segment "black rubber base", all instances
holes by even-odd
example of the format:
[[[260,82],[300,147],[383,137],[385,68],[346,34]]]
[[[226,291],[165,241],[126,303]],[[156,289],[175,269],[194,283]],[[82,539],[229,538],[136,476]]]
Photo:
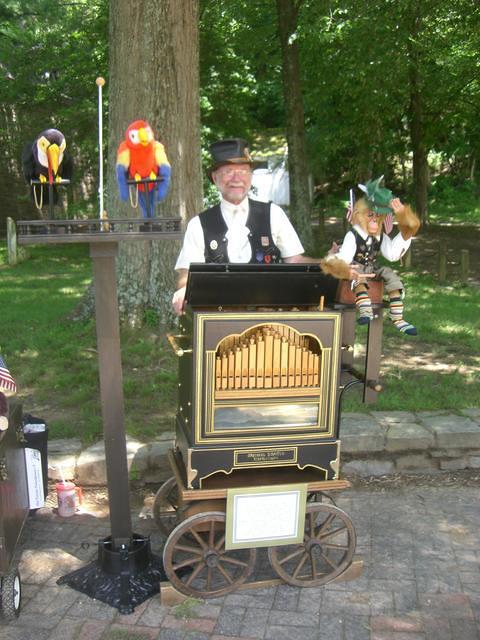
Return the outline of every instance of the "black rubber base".
[[[160,591],[160,582],[166,579],[161,559],[151,553],[150,539],[134,534],[130,546],[113,551],[111,536],[99,541],[98,556],[97,560],[58,579],[57,584],[66,584],[76,590],[116,608],[123,614],[129,614],[133,612],[135,607]]]

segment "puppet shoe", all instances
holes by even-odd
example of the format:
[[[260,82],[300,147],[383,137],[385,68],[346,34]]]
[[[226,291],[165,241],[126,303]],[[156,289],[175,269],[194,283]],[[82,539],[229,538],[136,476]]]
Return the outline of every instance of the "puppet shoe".
[[[416,327],[403,319],[398,319],[400,320],[392,320],[393,323],[396,328],[401,332],[405,333],[405,334],[414,336],[417,335],[417,331]]]

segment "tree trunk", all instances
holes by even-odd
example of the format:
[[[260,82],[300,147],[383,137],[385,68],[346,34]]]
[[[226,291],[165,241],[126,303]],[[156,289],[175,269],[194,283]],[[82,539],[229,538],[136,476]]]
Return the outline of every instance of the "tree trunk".
[[[115,175],[116,154],[119,143],[124,139],[126,128],[135,118],[149,121],[157,139],[164,144],[172,169],[170,190],[166,199],[158,205],[156,215],[179,216],[184,220],[200,210],[202,201],[200,138],[198,16],[198,0],[161,0],[153,3],[143,0],[131,3],[117,0],[110,0],[110,59],[108,185],[107,210],[109,217],[139,217],[140,213],[119,200]],[[121,243],[118,260],[118,278],[119,306],[121,317],[132,325],[141,324],[146,309],[152,308],[159,312],[162,322],[171,320],[170,302],[174,283],[174,264],[179,248],[178,241],[138,241]]]
[[[311,208],[309,194],[307,161],[306,153],[303,97],[302,95],[299,50],[296,34],[297,20],[300,1],[292,0],[276,0],[279,32],[282,56],[282,66],[283,88],[286,110],[286,129],[288,148],[288,163],[290,186],[290,215],[293,223],[307,252],[312,250]]]
[[[413,2],[413,8],[411,36],[408,41],[409,58],[410,100],[409,125],[413,156],[413,175],[414,195],[416,211],[423,224],[428,223],[428,191],[429,181],[428,152],[425,144],[423,114],[423,103],[421,91],[420,66],[419,56],[416,42],[420,35],[422,24],[422,19],[420,11],[420,1]]]

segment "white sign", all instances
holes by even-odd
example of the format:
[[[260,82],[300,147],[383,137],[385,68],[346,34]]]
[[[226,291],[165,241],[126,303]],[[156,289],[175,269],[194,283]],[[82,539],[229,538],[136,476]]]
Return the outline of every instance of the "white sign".
[[[257,547],[299,543],[303,541],[306,500],[306,484],[259,487],[253,489],[230,489],[227,493],[227,532],[226,549]]]
[[[41,453],[36,449],[26,448],[24,449],[26,466],[29,501],[29,505],[30,509],[34,509],[43,507],[45,503],[41,459]]]

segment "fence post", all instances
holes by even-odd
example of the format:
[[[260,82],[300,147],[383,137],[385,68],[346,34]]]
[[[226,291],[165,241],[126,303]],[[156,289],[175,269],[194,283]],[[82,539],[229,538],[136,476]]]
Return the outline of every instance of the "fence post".
[[[12,266],[16,265],[18,261],[17,250],[17,239],[16,226],[14,221],[11,217],[7,217],[7,246],[8,264]]]
[[[402,264],[404,268],[409,269],[411,268],[412,260],[412,246],[410,246],[410,247],[404,255],[403,254],[402,260]]]
[[[438,253],[439,259],[438,273],[439,283],[446,283],[447,259],[447,249],[445,240],[440,240],[439,243]]]
[[[461,280],[462,284],[467,284],[469,273],[469,250],[463,248],[461,251],[460,263],[461,267]]]

